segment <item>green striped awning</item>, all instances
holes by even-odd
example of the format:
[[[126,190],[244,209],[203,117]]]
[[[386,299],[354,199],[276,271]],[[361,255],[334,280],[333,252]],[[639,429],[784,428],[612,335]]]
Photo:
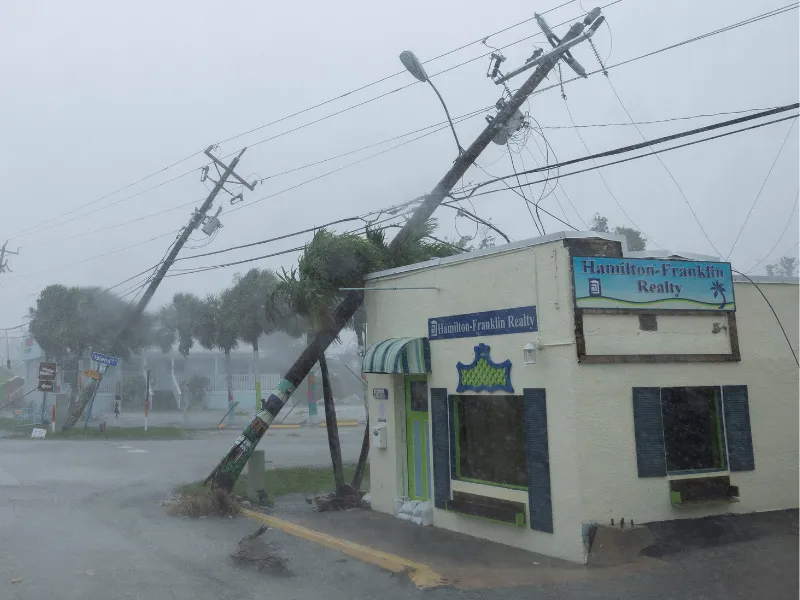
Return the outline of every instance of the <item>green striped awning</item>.
[[[431,372],[429,342],[427,338],[389,338],[373,345],[368,349],[363,359],[362,372],[367,373],[388,373],[423,374]]]

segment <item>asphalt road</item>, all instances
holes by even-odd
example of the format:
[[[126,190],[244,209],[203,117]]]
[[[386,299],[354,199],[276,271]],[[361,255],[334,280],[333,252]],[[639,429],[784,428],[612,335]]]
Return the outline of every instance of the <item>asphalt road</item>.
[[[248,519],[183,519],[166,517],[160,504],[175,483],[202,478],[232,441],[236,432],[210,433],[188,441],[110,443],[102,441],[38,441],[23,439],[0,439],[0,598],[12,600],[100,600],[121,599],[152,600],[171,599],[214,600],[264,597],[285,600],[409,599],[422,595],[406,579],[272,530],[265,534],[281,544],[295,576],[283,578],[233,566],[227,558],[241,537],[256,528]],[[634,598],[728,599],[797,598],[797,535],[784,534],[736,544],[666,556],[659,567],[613,578],[599,576],[582,581],[511,590],[476,591],[436,590],[423,594],[441,600],[542,598],[568,600]],[[327,446],[324,430],[272,431],[263,446],[272,464],[327,464]],[[360,427],[341,431],[346,461],[356,458],[362,432]]]

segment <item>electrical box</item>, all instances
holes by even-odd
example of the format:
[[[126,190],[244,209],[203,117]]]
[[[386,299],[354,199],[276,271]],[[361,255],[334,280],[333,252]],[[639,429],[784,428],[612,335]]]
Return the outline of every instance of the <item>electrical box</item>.
[[[387,438],[386,423],[379,423],[371,428],[372,436],[372,441],[371,445],[373,448],[386,449],[387,447]]]

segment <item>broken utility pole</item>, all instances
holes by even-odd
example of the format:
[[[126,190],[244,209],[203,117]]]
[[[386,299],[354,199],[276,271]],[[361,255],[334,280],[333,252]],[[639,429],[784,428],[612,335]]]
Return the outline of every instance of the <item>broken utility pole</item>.
[[[518,72],[535,66],[536,70],[531,76],[507,101],[498,104],[499,110],[495,117],[468,148],[463,152],[390,243],[390,249],[395,249],[424,225],[442,201],[495,137],[517,113],[521,106],[571,47],[591,37],[604,19],[599,14],[599,9],[594,9],[582,22],[573,24],[568,32],[551,51],[534,56]],[[363,301],[363,291],[348,291],[332,316],[333,326],[317,333],[268,398],[265,409],[259,411],[223,458],[206,479],[205,483],[211,482],[213,486],[230,492],[259,441],[292,394],[308,373],[324,351],[336,338]]]
[[[213,146],[209,146],[204,152],[208,158],[212,160],[219,175],[219,179],[200,208],[194,211],[188,224],[183,229],[168,254],[160,264],[147,289],[137,304],[126,324],[118,335],[116,340],[122,340],[136,324],[146,308],[164,277],[175,261],[178,254],[185,244],[192,232],[207,220],[206,214],[211,207],[214,200],[220,191],[224,191],[236,199],[241,199],[241,194],[235,196],[223,187],[230,176],[251,191],[255,188],[255,182],[249,183],[233,171],[247,148],[242,149],[228,166],[211,154]],[[78,422],[85,408],[92,398],[91,393],[84,393],[75,404],[64,425],[62,430],[68,430]],[[209,179],[215,181],[208,176],[208,167],[203,167],[202,180]],[[96,382],[95,389],[99,388],[102,378],[102,373],[101,378]],[[210,230],[212,232],[219,225],[218,224]]]
[[[4,257],[7,255],[19,255],[19,248],[17,252],[12,251],[7,249],[8,240],[0,248],[0,274],[7,272],[11,272],[11,270],[8,266],[8,259]]]

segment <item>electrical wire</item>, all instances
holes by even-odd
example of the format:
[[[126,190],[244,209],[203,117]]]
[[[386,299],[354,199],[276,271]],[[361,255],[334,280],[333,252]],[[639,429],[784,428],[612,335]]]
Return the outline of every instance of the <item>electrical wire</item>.
[[[8,236],[12,238],[48,223],[56,222],[46,229],[62,224],[64,217],[95,204],[160,174],[198,155],[202,155],[202,151],[196,151],[131,183],[33,226],[18,231]],[[374,86],[405,73],[405,69],[396,72],[354,89],[272,121],[219,141],[214,146],[228,142],[303,114]],[[273,137],[256,142],[250,146],[257,145],[328,119],[400,91],[418,83],[413,82],[321,118]],[[479,43],[484,40],[518,27],[535,19],[535,16],[515,22],[511,25],[422,62],[428,64]],[[197,168],[180,175],[127,198],[131,198],[196,172]],[[570,0],[540,13],[547,14],[573,3],[576,0]],[[479,59],[481,56],[446,70],[449,71]],[[529,38],[525,38],[509,45],[514,45]]]
[[[800,108],[800,103],[793,103],[751,115],[725,121],[702,127],[684,131],[643,142],[622,147],[565,161],[539,168],[526,171],[528,173],[535,173],[554,168],[561,167],[589,160],[593,161],[598,158],[603,158],[644,148],[689,136],[739,124]],[[472,185],[469,189],[472,193],[481,187],[513,177],[514,173]],[[732,132],[737,133],[794,118],[798,115],[793,115],[784,118],[771,121],[752,127],[745,128]],[[724,137],[729,134],[712,137],[705,139],[716,139],[716,137]]]
[[[751,206],[738,232],[730,251],[726,257],[726,260],[729,260],[732,253],[735,248],[746,225],[770,177],[777,162],[780,157],[785,146],[794,127],[797,122],[796,118],[791,124],[773,161]]]
[[[600,178],[606,190],[620,210],[636,230],[640,231],[645,237],[659,248],[664,249],[655,240],[640,227],[635,222],[622,205],[612,190],[601,170],[597,168],[596,173]],[[575,127],[575,132],[587,153],[591,154],[591,151],[579,130]],[[574,119],[565,95],[563,97],[564,105],[569,116],[570,121],[574,124]],[[592,159],[593,164],[597,165],[596,159]]]
[[[540,235],[544,235],[545,233],[538,209],[538,205],[535,205],[536,211],[536,217],[530,207],[532,203],[525,195],[524,189],[522,186],[513,158],[513,154],[509,147],[508,152],[509,156],[516,180],[520,188],[520,192],[526,203],[525,205]]]
[[[731,270],[746,278],[756,288],[771,310],[785,338],[795,362],[800,366],[800,363],[789,338],[782,323],[777,314],[772,304],[758,285],[746,274],[732,268]]]
[[[792,218],[798,206],[798,202],[800,199],[800,188],[798,191],[795,201],[784,228],[777,240],[770,250],[765,254],[763,258],[754,264],[746,273],[752,272],[769,258],[783,238],[790,225],[793,223]]]

